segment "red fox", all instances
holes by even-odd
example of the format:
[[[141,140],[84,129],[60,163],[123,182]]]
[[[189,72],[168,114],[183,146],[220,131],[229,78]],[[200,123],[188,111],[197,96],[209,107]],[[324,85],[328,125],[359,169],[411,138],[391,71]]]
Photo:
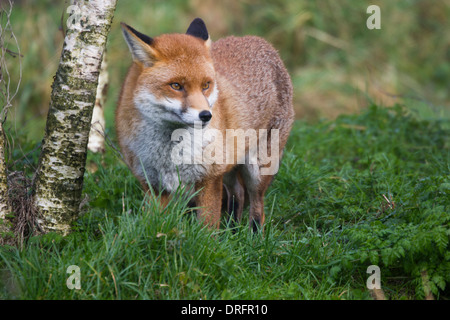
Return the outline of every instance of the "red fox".
[[[293,91],[290,77],[276,50],[262,38],[254,36],[236,37],[232,36],[212,42],[203,20],[197,17],[190,25],[185,34],[165,34],[152,38],[122,23],[123,34],[132,56],[133,60],[122,87],[116,112],[116,128],[119,144],[127,164],[147,193],[150,187],[160,196],[163,205],[167,204],[171,195],[181,185],[193,184],[198,192],[195,198],[198,219],[212,228],[219,228],[223,196],[227,199],[229,213],[240,221],[245,203],[250,205],[250,229],[255,230],[262,229],[265,220],[264,207],[264,195],[276,172],[294,120],[294,112],[292,102]],[[173,151],[188,142],[192,145],[183,149],[182,161],[174,161],[178,153]],[[208,152],[210,156],[198,159],[196,155]],[[174,131],[187,133],[174,136]],[[244,141],[239,146],[237,140]]]

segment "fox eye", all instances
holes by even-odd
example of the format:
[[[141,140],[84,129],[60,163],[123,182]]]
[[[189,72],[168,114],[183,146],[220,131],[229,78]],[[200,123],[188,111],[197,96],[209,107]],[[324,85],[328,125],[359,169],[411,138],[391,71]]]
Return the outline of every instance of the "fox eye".
[[[205,90],[209,89],[210,85],[210,82],[207,82],[202,85],[202,89]]]
[[[173,89],[177,91],[178,91],[182,90],[182,86],[178,83],[171,83],[170,85],[172,89]]]

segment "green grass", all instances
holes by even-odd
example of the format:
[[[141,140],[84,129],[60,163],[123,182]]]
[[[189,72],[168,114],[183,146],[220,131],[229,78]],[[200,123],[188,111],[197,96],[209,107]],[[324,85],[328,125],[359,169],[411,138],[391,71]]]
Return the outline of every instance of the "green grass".
[[[231,231],[225,218],[220,231],[211,231],[202,227],[186,208],[188,200],[181,189],[179,199],[172,201],[166,211],[162,213],[155,201],[144,201],[142,192],[135,179],[110,147],[104,156],[90,154],[88,161],[97,165],[99,170],[85,175],[85,192],[90,198],[89,207],[84,208],[84,215],[74,224],[74,232],[65,238],[52,234],[30,238],[22,248],[0,247],[0,298],[21,299],[371,299],[366,287],[367,267],[372,264],[380,265],[382,286],[387,296],[393,299],[422,299],[424,294],[420,273],[426,269],[430,280],[430,287],[435,297],[441,299],[449,298],[450,257],[449,252],[450,219],[449,122],[440,118],[425,119],[403,107],[384,108],[373,105],[361,114],[313,124],[297,121],[292,132],[279,173],[268,191],[265,202],[267,218],[264,235],[250,233],[246,221]],[[69,290],[66,285],[69,265],[78,265],[81,271],[81,290]]]

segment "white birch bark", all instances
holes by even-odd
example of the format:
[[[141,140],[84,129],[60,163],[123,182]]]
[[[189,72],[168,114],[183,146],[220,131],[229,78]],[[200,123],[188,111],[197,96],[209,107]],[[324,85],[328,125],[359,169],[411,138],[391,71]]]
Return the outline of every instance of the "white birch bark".
[[[105,125],[104,112],[104,108],[106,97],[107,90],[108,86],[108,77],[107,64],[106,55],[107,57],[106,50],[103,55],[97,89],[96,98],[91,124],[91,127],[89,136],[88,149],[95,153],[101,152],[102,154],[105,150],[105,144],[104,131]]]
[[[73,19],[67,31],[59,65],[52,88],[50,107],[48,114],[45,134],[38,166],[34,181],[34,202],[39,214],[38,223],[45,233],[53,231],[66,235],[70,230],[70,225],[78,216],[79,206],[81,198],[87,151],[87,146],[101,63],[117,0],[93,0],[89,1],[74,1],[73,5],[78,6],[77,11],[68,19]]]
[[[6,215],[10,213],[8,199],[8,194],[7,175],[5,159],[4,152],[4,136],[2,123],[0,118],[0,233],[2,230],[2,225],[4,225]]]
[[[12,230],[12,223],[6,217],[11,214],[11,208],[9,202],[8,190],[7,175],[7,170],[6,166],[4,149],[5,145],[4,135],[2,121],[0,118],[0,245],[4,243],[11,236]]]

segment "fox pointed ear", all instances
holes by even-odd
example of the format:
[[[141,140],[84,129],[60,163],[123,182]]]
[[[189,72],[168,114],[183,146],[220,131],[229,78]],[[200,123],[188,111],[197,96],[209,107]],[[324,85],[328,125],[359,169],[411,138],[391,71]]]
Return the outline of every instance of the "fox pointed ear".
[[[204,22],[201,18],[195,18],[191,23],[187,30],[186,34],[199,38],[205,41],[206,45],[209,47],[211,42],[208,31]]]
[[[134,61],[142,64],[147,67],[152,66],[157,57],[157,52],[150,46],[153,44],[154,40],[150,37],[146,35],[139,32],[133,28],[122,22],[121,25],[124,37],[126,41],[132,55]]]

